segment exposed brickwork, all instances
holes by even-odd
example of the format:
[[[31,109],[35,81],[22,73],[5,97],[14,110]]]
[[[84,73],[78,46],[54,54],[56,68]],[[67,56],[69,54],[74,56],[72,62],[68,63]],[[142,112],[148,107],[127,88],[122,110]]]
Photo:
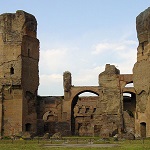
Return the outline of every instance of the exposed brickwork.
[[[139,43],[137,57],[137,61],[134,66],[133,70],[133,74],[120,74],[120,72],[114,65],[106,64],[105,70],[98,75],[99,85],[97,86],[72,86],[72,80],[71,73],[67,71],[63,73],[64,96],[51,96],[43,97],[37,96],[37,92],[39,83],[38,65],[39,57],[39,42],[36,36],[37,21],[34,16],[23,11],[18,11],[14,14],[4,14],[0,15],[0,127],[1,135],[18,135],[25,132],[34,133],[40,135],[52,135],[56,133],[60,133],[64,136],[69,135],[92,136],[100,136],[105,138],[119,134],[119,136],[127,138],[137,136],[150,137],[150,122],[149,118],[150,114],[150,48],[150,7],[137,17],[137,31]],[[79,95],[85,92],[90,92],[96,94],[97,96],[80,97]],[[127,87],[125,86],[130,83],[134,83],[134,87]],[[129,95],[122,95],[125,93]]]
[[[136,123],[135,129],[137,137],[142,135],[141,131],[144,129],[141,130],[142,126],[141,127],[141,123],[145,123],[146,127],[145,125],[146,135],[144,136],[150,137],[150,122],[149,118],[150,114],[150,7],[143,12],[139,14],[136,19],[137,27],[136,25],[138,35],[139,45],[137,49],[138,50],[137,57],[137,61],[134,66],[133,71],[133,77],[134,85],[136,92],[136,116],[135,125]]]
[[[26,130],[30,130],[30,132],[36,132],[37,120],[36,122],[37,117],[36,112],[36,99],[37,91],[39,83],[38,69],[39,53],[39,42],[36,38],[36,30],[37,24],[36,20],[34,16],[23,11],[18,11],[14,14],[4,14],[0,15],[0,83],[1,87],[0,88],[2,93],[1,102],[0,113],[1,119],[0,123],[1,129],[1,134],[4,135],[20,134]],[[26,126],[29,124],[30,128]]]

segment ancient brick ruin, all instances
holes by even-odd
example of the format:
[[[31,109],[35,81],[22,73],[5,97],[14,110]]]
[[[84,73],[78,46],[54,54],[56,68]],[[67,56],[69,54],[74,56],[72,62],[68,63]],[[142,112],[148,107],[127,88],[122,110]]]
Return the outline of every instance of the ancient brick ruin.
[[[37,135],[42,135],[45,133],[49,133],[52,135],[57,132],[61,132],[63,136],[73,135],[86,136],[94,136],[109,137],[117,134],[121,137],[127,137],[131,135],[138,137],[150,137],[150,69],[150,8],[148,8],[137,17],[136,22],[137,32],[139,43],[137,55],[137,61],[134,66],[133,70],[133,74],[120,74],[120,72],[114,65],[106,64],[105,70],[98,76],[99,86],[72,86],[72,80],[71,73],[67,71],[63,73],[64,92],[64,96],[46,96],[48,97],[37,96],[37,92],[39,83],[38,65],[39,57],[39,42],[36,36],[37,21],[34,16],[23,11],[18,11],[14,14],[8,13],[0,15],[0,132],[1,136],[21,135],[26,132]],[[89,96],[79,97],[80,93],[89,92],[96,94],[98,96]],[[132,82],[134,86],[126,86],[131,84]]]

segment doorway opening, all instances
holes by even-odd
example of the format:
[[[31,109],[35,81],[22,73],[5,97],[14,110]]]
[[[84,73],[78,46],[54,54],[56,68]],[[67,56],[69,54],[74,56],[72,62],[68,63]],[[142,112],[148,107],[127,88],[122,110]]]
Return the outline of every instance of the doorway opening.
[[[32,124],[29,123],[25,124],[25,131],[29,132],[30,130],[31,132],[31,125]]]
[[[91,136],[92,134],[92,128],[93,128],[92,124],[93,116],[96,110],[97,102],[98,98],[98,94],[92,91],[83,91],[79,93],[73,98],[71,108],[71,129],[72,135],[87,136]]]
[[[145,138],[146,136],[146,123],[145,122],[141,122],[140,125],[140,127],[141,137]]]

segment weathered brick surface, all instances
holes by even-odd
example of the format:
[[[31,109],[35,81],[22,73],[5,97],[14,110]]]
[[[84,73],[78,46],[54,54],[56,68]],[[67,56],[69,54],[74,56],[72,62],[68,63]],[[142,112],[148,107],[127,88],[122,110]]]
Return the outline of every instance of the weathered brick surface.
[[[43,136],[47,131],[49,136],[58,133],[65,135],[96,136],[100,136],[105,138],[119,134],[119,137],[126,137],[143,136],[150,137],[150,69],[150,7],[138,16],[136,22],[137,30],[137,34],[139,42],[137,57],[137,61],[134,66],[133,70],[133,74],[120,74],[120,72],[114,65],[106,64],[105,70],[98,76],[99,86],[72,86],[72,80],[71,73],[66,70],[63,75],[64,96],[57,96],[37,97],[37,93],[39,82],[38,66],[39,56],[39,42],[36,36],[37,21],[34,16],[23,11],[18,11],[13,14],[8,14],[10,13],[0,15],[0,131],[1,135],[21,135],[22,132],[36,133]],[[90,92],[97,95],[95,96],[80,97],[80,94],[85,92]],[[130,83],[134,83],[134,87],[127,87],[125,86]],[[123,95],[125,93],[131,94],[131,96]]]
[[[39,56],[39,42],[36,38],[36,32],[37,24],[36,20],[34,16],[23,11],[18,11],[14,14],[8,13],[0,15],[0,82],[2,95],[1,100],[2,107],[0,112],[1,120],[0,124],[1,128],[1,134],[4,135],[20,134],[22,132],[29,130],[32,132],[36,132],[37,121],[36,108],[36,99],[37,91],[39,83],[38,66]],[[30,129],[27,126],[27,124],[31,124]]]
[[[136,113],[135,128],[136,136],[146,136],[149,137],[150,135],[150,122],[149,118],[150,114],[150,8],[148,8],[137,16],[136,20],[137,26],[137,33],[139,42],[137,58],[137,61],[134,66],[133,71],[133,75],[134,85],[136,92]],[[145,135],[142,134],[142,124],[145,123],[145,127],[146,133]]]

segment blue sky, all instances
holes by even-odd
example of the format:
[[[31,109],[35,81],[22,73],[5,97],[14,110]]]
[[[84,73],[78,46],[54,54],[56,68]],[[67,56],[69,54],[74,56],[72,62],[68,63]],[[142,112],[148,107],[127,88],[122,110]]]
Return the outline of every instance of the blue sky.
[[[136,16],[150,6],[150,0],[121,0],[51,0],[0,0],[0,14],[8,12],[14,13],[18,10],[23,10],[34,15],[38,22],[38,38],[40,41],[40,60],[39,64],[40,74],[40,78],[39,95],[63,95],[63,91],[62,76],[64,71],[70,71],[72,74],[72,79],[73,85],[98,85],[98,76],[104,69],[106,63],[114,64],[123,73],[132,73],[133,66],[136,61],[136,55],[138,42],[136,32]]]

